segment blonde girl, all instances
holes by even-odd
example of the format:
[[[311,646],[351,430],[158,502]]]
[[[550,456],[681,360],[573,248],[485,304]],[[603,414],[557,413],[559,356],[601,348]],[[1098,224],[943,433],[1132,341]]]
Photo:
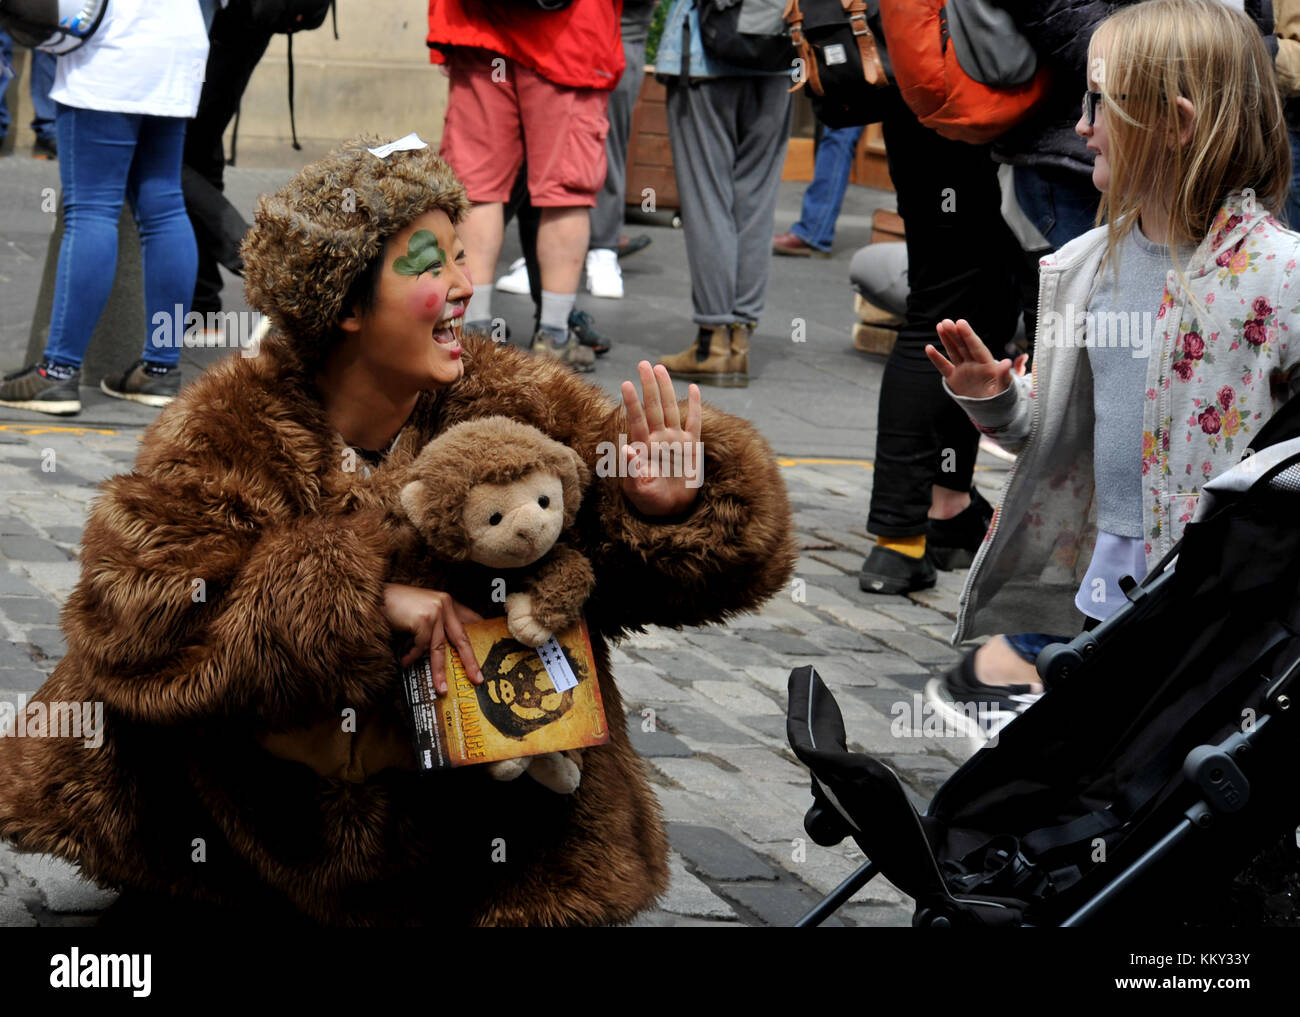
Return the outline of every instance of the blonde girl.
[[[1096,156],[1092,180],[1102,194],[1097,227],[1041,261],[1038,332],[1032,373],[1024,375],[1023,362],[995,361],[964,321],[942,321],[936,329],[947,355],[926,349],[950,392],[981,430],[1018,455],[988,534],[972,566],[962,595],[954,641],[993,632],[1072,632],[1103,619],[1124,603],[1120,577],[1142,578],[1177,542],[1207,479],[1234,464],[1260,426],[1285,400],[1299,375],[1291,332],[1300,320],[1300,237],[1277,222],[1290,184],[1290,148],[1271,60],[1255,24],[1218,0],[1150,0],[1117,12],[1102,22],[1090,40],[1087,89],[1076,129]],[[972,701],[985,704],[989,720],[971,735],[986,738],[1041,695],[1029,653],[1014,652],[1051,637],[993,639],[929,689],[937,707],[951,713]]]

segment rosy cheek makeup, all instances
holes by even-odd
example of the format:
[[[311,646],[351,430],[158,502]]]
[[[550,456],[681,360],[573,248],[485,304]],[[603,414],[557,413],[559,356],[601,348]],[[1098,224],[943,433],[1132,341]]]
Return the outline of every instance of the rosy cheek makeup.
[[[435,279],[422,277],[412,289],[409,299],[409,307],[412,315],[422,320],[435,321],[441,316],[446,301],[446,286],[437,282]]]

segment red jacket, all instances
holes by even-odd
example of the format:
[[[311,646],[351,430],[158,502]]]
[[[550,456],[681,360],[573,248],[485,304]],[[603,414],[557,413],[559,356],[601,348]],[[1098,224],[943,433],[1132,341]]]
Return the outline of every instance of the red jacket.
[[[566,86],[612,90],[617,84],[625,65],[620,28],[622,0],[575,0],[562,11],[529,10],[525,5],[502,4],[493,0],[429,0],[429,42],[432,63],[445,63],[447,47],[460,46],[487,49],[531,68],[550,81]]]

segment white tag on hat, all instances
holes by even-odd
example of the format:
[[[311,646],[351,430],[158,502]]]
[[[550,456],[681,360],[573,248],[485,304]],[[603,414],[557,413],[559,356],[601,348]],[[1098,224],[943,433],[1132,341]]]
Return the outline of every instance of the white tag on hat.
[[[366,149],[372,154],[381,159],[385,158],[396,151],[416,150],[428,147],[427,143],[423,142],[414,132],[402,138],[378,147]]]

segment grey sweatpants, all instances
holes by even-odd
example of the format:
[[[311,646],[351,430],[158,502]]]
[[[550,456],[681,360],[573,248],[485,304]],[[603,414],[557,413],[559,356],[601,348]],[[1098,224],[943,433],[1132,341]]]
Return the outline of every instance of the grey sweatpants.
[[[707,326],[743,320],[756,323],[762,312],[771,257],[774,216],[792,117],[788,75],[706,78],[691,86],[670,81],[667,90],[668,125],[691,275],[694,322]]]
[[[610,94],[607,108],[608,130],[606,148],[607,175],[590,218],[590,248],[617,249],[625,214],[627,157],[632,113],[643,81],[649,26],[654,7],[654,0],[625,0],[621,24],[622,42],[626,66],[618,85]]]

